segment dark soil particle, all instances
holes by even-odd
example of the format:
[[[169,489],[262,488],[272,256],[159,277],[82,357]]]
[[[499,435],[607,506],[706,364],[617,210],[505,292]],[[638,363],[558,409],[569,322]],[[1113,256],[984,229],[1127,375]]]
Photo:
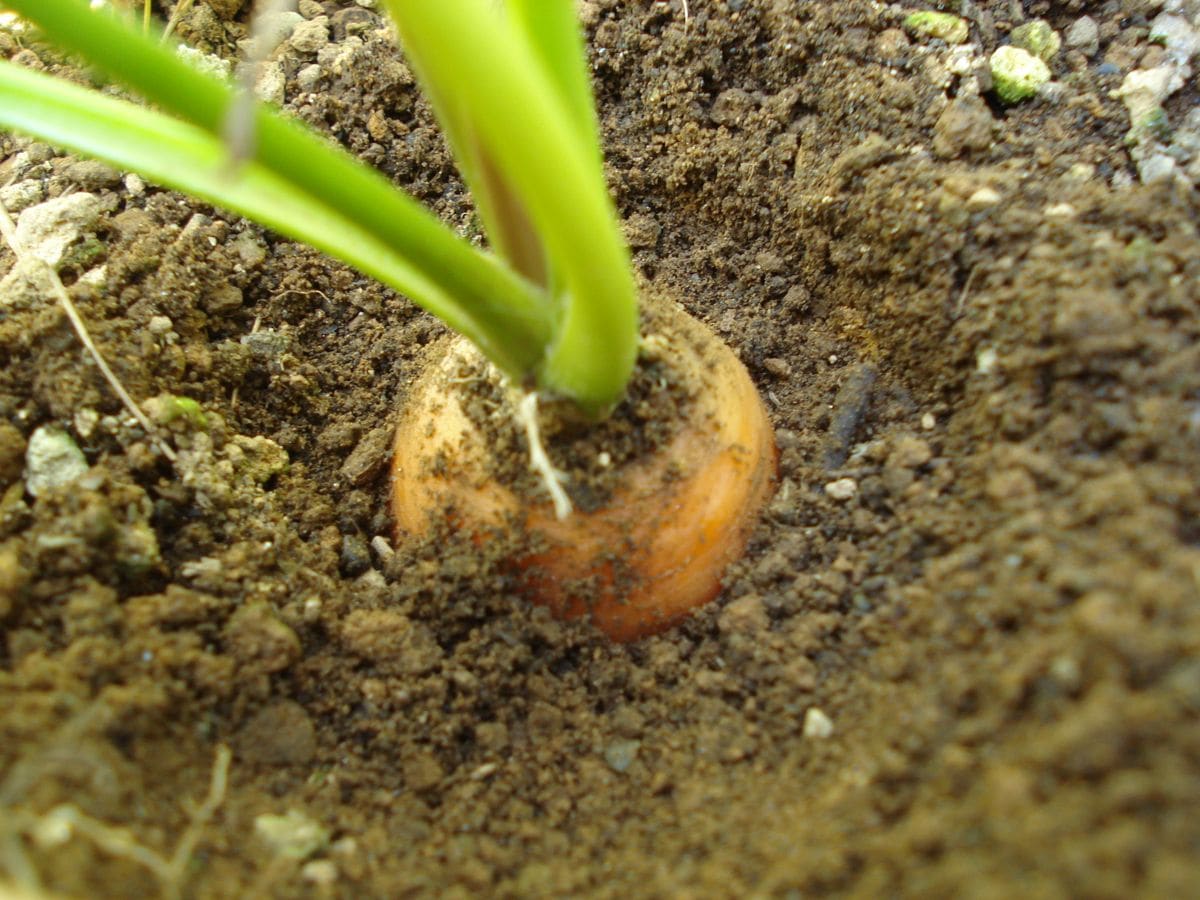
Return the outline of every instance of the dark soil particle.
[[[1122,140],[1129,120],[1112,92],[1145,52],[1154,2],[967,3],[982,59],[1025,19],[1042,16],[1061,32],[1084,13],[1099,23],[1100,49],[1053,62],[1063,96],[1007,108],[971,101],[973,73],[948,68],[949,47],[899,32],[905,11],[862,0],[628,3],[584,0],[585,20],[612,187],[643,278],[709,324],[743,359],[766,397],[780,443],[780,489],[721,597],[670,633],[625,646],[526,606],[487,552],[448,538],[394,547],[385,486],[389,426],[442,328],[398,294],[230,215],[17,138],[0,136],[0,179],[45,200],[87,189],[105,208],[62,272],[96,341],[135,398],[155,401],[174,464],[120,407],[51,298],[24,291],[0,313],[0,881],[65,896],[319,897],[1184,897],[1196,891],[1200,790],[1200,201],[1183,182],[1141,187]],[[329,49],[280,55],[288,108],[379,167],[463,233],[477,238],[473,211],[426,105],[374,14],[348,2],[300,2],[305,17],[331,16]],[[86,456],[86,475],[34,497],[26,491],[28,440],[42,425],[63,429]],[[183,17],[180,34],[225,56],[245,34],[245,4],[222,0]],[[164,886],[140,861],[134,845],[168,857],[183,837],[196,840],[180,877]],[[3,55],[85,81],[33,39],[0,37]],[[215,813],[189,832],[223,744],[235,752]],[[1193,82],[1170,99],[1172,110],[1196,106]],[[64,806],[93,827],[63,828]]]

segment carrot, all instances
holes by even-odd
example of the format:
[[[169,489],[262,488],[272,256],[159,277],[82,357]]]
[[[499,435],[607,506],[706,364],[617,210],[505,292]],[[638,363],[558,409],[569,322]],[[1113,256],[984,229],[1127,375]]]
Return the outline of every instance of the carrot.
[[[628,641],[663,631],[718,594],[727,565],[742,555],[760,511],[775,490],[777,453],[768,416],[747,372],[733,352],[706,327],[672,303],[655,308],[662,358],[693,396],[677,429],[651,456],[633,460],[617,475],[617,486],[601,509],[574,512],[561,521],[544,495],[525,500],[491,473],[487,440],[463,410],[464,384],[454,382],[472,349],[460,339],[417,383],[396,431],[392,481],[393,512],[400,541],[426,535],[440,520],[481,542],[490,531],[522,519],[530,539],[510,561],[523,594],[564,620],[590,616],[592,623],[615,641]]]

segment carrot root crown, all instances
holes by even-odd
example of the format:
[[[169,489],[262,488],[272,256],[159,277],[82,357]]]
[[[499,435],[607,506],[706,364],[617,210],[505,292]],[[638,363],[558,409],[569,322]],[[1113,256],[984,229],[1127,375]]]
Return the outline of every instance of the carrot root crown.
[[[523,595],[565,620],[587,617],[613,640],[626,641],[657,633],[680,621],[719,592],[724,569],[743,554],[761,509],[773,493],[776,477],[776,451],[772,429],[758,393],[740,361],[712,332],[673,304],[657,311],[673,375],[686,384],[691,399],[675,432],[653,454],[630,462],[615,474],[617,486],[603,506],[559,520],[544,493],[529,499],[497,478],[489,439],[464,411],[462,385],[453,383],[470,349],[462,342],[454,343],[440,364],[432,367],[414,389],[396,433],[392,490],[396,528],[401,539],[423,535],[448,515],[457,531],[478,540],[515,521],[524,522],[527,549],[510,559]]]

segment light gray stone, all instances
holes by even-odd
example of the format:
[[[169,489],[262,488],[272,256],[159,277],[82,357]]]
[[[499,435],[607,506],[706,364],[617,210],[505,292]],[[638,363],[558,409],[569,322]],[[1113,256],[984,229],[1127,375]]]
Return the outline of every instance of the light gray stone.
[[[71,437],[65,432],[53,426],[41,426],[30,437],[26,451],[26,487],[31,496],[38,497],[50,490],[74,482],[88,471],[88,465],[82,452]]]

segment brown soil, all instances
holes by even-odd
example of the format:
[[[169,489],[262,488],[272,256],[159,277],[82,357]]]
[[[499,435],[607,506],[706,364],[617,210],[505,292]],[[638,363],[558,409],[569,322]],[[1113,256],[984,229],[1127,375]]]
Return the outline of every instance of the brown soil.
[[[219,745],[234,748],[228,788],[177,881],[183,896],[801,897],[814,895],[1180,897],[1195,889],[1200,797],[1200,493],[1200,203],[1185,185],[1127,186],[1126,111],[1109,93],[1144,51],[1148,3],[1023,3],[1061,30],[1085,11],[1101,21],[1101,54],[1057,59],[1058,102],[953,107],[992,140],[957,139],[943,113],[964,85],[938,65],[947,48],[897,36],[900,13],[870,2],[692,1],[687,22],[678,3],[584,3],[613,187],[643,275],[679,297],[738,351],[767,396],[781,446],[781,489],[722,597],[673,632],[628,646],[612,645],[583,624],[560,625],[511,596],[506,578],[454,544],[390,549],[384,468],[391,420],[439,326],[402,298],[309,250],[171,193],[127,185],[29,142],[0,137],[0,181],[39,179],[49,198],[87,186],[111,206],[63,270],[67,280],[104,261],[104,280],[71,288],[94,336],[135,397],[188,396],[203,405],[204,419],[156,408],[180,459],[171,466],[114,399],[49,296],[0,304],[0,865],[10,880],[80,897],[147,896],[161,886],[130,846],[170,856],[205,794]],[[313,56],[285,55],[289,105],[467,230],[472,211],[427,110],[387,41],[367,31],[367,44],[305,93],[295,78]],[[68,430],[92,466],[75,484],[30,497],[24,483],[26,441],[46,423]],[[226,53],[244,28],[201,7],[180,30],[190,42]],[[1023,4],[977,1],[972,37],[990,54]],[[61,803],[122,833],[122,847],[53,826]],[[291,843],[264,839],[264,816],[291,813]],[[1194,84],[1170,100],[1172,116],[1197,102]],[[854,495],[825,487],[851,478]]]

